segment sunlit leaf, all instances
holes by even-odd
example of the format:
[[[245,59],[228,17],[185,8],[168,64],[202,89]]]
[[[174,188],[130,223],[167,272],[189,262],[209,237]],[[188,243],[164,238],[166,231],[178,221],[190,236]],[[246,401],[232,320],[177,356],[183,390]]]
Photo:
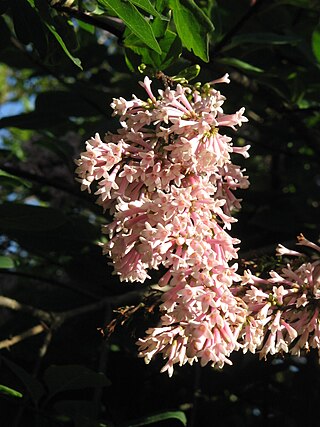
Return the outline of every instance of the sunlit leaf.
[[[23,396],[23,394],[13,389],[6,386],[0,384],[0,393],[3,394],[14,397],[22,398]]]
[[[314,30],[312,34],[312,48],[314,55],[319,63],[320,63],[320,25],[318,25]]]
[[[181,54],[181,50],[182,48],[180,39],[177,34],[169,30],[167,30],[159,42],[162,50],[162,54],[159,54],[145,47],[136,36],[132,34],[126,38],[125,43],[136,55],[131,55],[128,51],[127,56],[128,66],[136,71],[141,63],[147,65],[156,70],[164,70],[176,60],[178,59]]]
[[[159,17],[157,18],[168,19],[164,17],[160,15],[160,14],[155,8],[149,0],[129,0],[129,2],[137,6],[143,10],[154,16]]]
[[[8,185],[11,187],[13,187],[21,185],[27,188],[31,188],[33,186],[32,185],[29,181],[8,173],[3,170],[0,169],[0,184],[3,185]]]
[[[78,23],[79,27],[91,34],[94,34],[95,32],[95,26],[87,23],[80,20],[77,20],[77,25]]]
[[[196,56],[200,57],[203,61],[208,62],[209,58],[208,53],[209,34],[215,29],[212,23],[200,8],[191,0],[170,0],[170,6],[173,11],[173,18],[178,34],[181,39],[182,43],[188,50],[193,51]]]
[[[182,70],[180,73],[173,77],[174,80],[177,81],[184,82],[192,80],[198,76],[200,72],[201,68],[198,64],[196,64]]]
[[[7,269],[14,268],[15,265],[12,259],[13,258],[11,258],[7,256],[0,256],[0,269]]]
[[[100,0],[100,3],[103,4],[119,17],[135,35],[141,39],[145,44],[158,53],[161,54],[161,49],[155,37],[151,26],[144,17],[133,4],[127,2],[122,0]]]

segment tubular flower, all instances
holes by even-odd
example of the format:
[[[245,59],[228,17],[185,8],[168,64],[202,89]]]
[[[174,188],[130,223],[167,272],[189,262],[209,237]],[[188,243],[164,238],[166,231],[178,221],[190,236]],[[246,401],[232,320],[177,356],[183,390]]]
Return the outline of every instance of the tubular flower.
[[[320,303],[320,247],[304,238],[304,236],[300,235],[298,244],[312,248],[316,253],[315,257],[307,261],[305,255],[299,252],[290,250],[279,244],[277,254],[299,257],[295,262],[284,267],[281,272],[270,271],[269,278],[264,280],[253,275],[247,271],[243,279],[243,286],[251,288],[246,290],[243,300],[248,305],[248,316],[245,327],[239,335],[243,347],[254,353],[258,351],[261,358],[265,358],[267,354],[288,353],[298,355],[312,348],[317,348],[320,358],[320,319],[319,315]]]
[[[113,220],[102,229],[110,238],[102,249],[112,260],[115,271],[121,281],[135,281],[144,282],[152,269],[165,268],[166,272],[159,282],[163,289],[160,324],[155,328],[148,329],[146,338],[138,341],[139,355],[149,362],[155,354],[162,354],[167,361],[163,369],[172,375],[174,364],[192,363],[198,359],[203,366],[208,363],[222,367],[224,363],[231,363],[228,357],[232,351],[239,348],[237,341],[246,317],[246,305],[230,291],[232,284],[240,280],[234,260],[238,257],[235,245],[240,242],[227,234],[233,222],[232,211],[240,208],[240,201],[232,193],[239,188],[246,189],[249,184],[243,170],[232,162],[231,155],[240,154],[247,158],[249,146],[234,147],[231,138],[221,133],[221,128],[228,127],[234,129],[247,121],[243,108],[233,114],[224,114],[222,107],[226,98],[211,85],[218,83],[229,83],[228,75],[198,89],[177,85],[175,89],[168,87],[155,95],[152,91],[150,79],[146,76],[142,84],[149,98],[145,101],[133,96],[131,100],[114,99],[112,106],[115,115],[120,117],[121,128],[114,134],[108,132],[102,140],[98,134],[86,143],[86,150],[76,162],[77,166],[76,173],[82,189],[90,192],[93,185],[98,198],[97,203],[113,214]]]

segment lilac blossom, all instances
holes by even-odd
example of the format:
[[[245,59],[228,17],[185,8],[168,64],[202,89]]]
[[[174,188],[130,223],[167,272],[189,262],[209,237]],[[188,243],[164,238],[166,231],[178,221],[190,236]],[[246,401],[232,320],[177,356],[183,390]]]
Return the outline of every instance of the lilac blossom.
[[[225,76],[198,89],[179,85],[173,88],[168,87],[154,95],[148,76],[141,84],[147,93],[148,99],[144,101],[133,96],[131,100],[115,99],[111,105],[122,126],[115,134],[107,133],[102,139],[98,134],[86,143],[86,150],[76,162],[76,172],[82,189],[90,192],[92,186],[98,198],[97,203],[113,215],[113,220],[102,229],[109,239],[102,249],[111,259],[121,281],[144,282],[149,276],[149,270],[165,268],[165,272],[158,285],[163,288],[160,323],[157,327],[148,329],[146,337],[138,341],[139,354],[147,363],[158,353],[167,361],[162,370],[172,375],[174,364],[192,363],[199,360],[202,366],[209,364],[220,367],[230,362],[230,353],[240,348],[238,339],[246,320],[247,306],[231,289],[233,284],[240,281],[236,263],[239,240],[231,237],[228,233],[236,219],[231,214],[240,208],[240,200],[235,197],[234,190],[247,188],[249,184],[243,170],[233,163],[232,154],[248,157],[249,146],[235,147],[230,137],[220,132],[225,126],[234,129],[247,121],[243,108],[233,114],[225,114],[222,107],[226,98],[212,86],[218,83],[229,83],[229,77]]]
[[[287,264],[280,272],[271,271],[269,279],[263,279],[253,275],[250,271],[246,271],[242,280],[242,284],[246,289],[243,299],[249,309],[245,327],[240,334],[240,342],[245,351],[258,352],[261,358],[266,358],[267,354],[286,353],[299,356],[312,348],[317,349],[320,358],[320,330],[319,319],[320,297],[320,247],[306,239],[303,235],[299,235],[299,245],[309,247],[315,251],[315,256],[309,259],[302,253],[288,249],[280,244],[277,249],[278,255],[296,257],[295,261]]]
[[[319,301],[320,297],[320,247],[300,235],[298,244],[316,252],[316,256],[309,259],[301,252],[288,249],[280,244],[276,255],[295,259],[279,271],[271,271],[267,280],[246,270],[241,278],[236,261],[239,241],[228,234],[235,219],[232,213],[241,208],[241,201],[233,194],[238,188],[245,189],[249,184],[243,170],[233,163],[233,155],[241,155],[247,159],[249,146],[234,146],[230,137],[220,132],[222,127],[234,129],[246,121],[243,108],[233,114],[224,114],[223,107],[225,97],[213,86],[219,83],[230,83],[229,75],[198,88],[178,85],[173,89],[168,87],[154,95],[148,76],[141,84],[148,95],[147,101],[134,96],[128,101],[123,98],[113,100],[112,107],[122,126],[116,133],[107,133],[102,139],[98,133],[86,143],[86,150],[76,162],[77,179],[81,184],[81,190],[94,191],[98,204],[111,213],[113,219],[102,228],[109,240],[103,246],[103,251],[111,260],[120,281],[143,282],[150,277],[150,270],[165,270],[158,283],[158,288],[162,289],[159,325],[147,330],[145,338],[138,340],[139,354],[148,364],[156,354],[161,354],[166,362],[162,369],[172,376],[175,364],[182,365],[199,361],[202,367],[208,364],[219,367],[230,363],[230,353],[240,349],[244,352],[259,353],[260,358],[280,353],[298,355],[314,347],[320,353]]]

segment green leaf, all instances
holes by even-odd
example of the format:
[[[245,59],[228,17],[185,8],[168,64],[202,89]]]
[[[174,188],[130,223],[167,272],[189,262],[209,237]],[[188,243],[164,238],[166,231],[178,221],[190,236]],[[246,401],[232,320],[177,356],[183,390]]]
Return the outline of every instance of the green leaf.
[[[95,27],[92,25],[80,20],[76,20],[76,21],[80,28],[81,28],[91,34],[94,34],[95,32]]]
[[[164,37],[160,41],[159,43],[163,53],[156,59],[154,54],[153,57],[157,66],[159,70],[164,70],[180,57],[182,49],[181,41],[177,34],[169,30],[167,30]]]
[[[137,6],[143,10],[156,17],[164,19],[164,20],[168,20],[168,18],[166,18],[160,15],[160,14],[154,7],[149,0],[129,0],[129,2]]]
[[[58,33],[54,25],[47,22],[45,22],[45,24],[48,29],[54,36],[62,48],[66,55],[70,58],[72,62],[82,70],[83,70],[80,59],[75,57],[71,54],[62,38]]]
[[[28,181],[19,177],[15,176],[4,171],[0,169],[0,184],[9,186],[14,187],[22,185],[27,188],[31,188],[32,186],[32,184]]]
[[[6,256],[0,256],[0,269],[8,269],[16,267],[13,261],[10,257]]]
[[[262,73],[263,71],[262,69],[254,66],[248,63],[243,61],[236,58],[228,58],[230,57],[226,58],[217,59],[217,62],[219,62],[223,64],[229,65],[236,68],[246,71],[248,71],[256,73]]]
[[[160,421],[169,420],[175,419],[181,422],[183,426],[187,426],[187,419],[185,415],[182,411],[166,411],[168,412],[164,412],[150,416],[144,417],[121,425],[121,427],[139,427],[156,423]]]
[[[200,57],[204,61],[209,62],[208,51],[209,34],[214,30],[213,24],[200,8],[191,0],[170,0],[170,6],[173,11],[173,18],[178,34],[181,39],[182,43],[188,50],[193,51],[196,56]]]
[[[172,77],[173,80],[178,81],[183,83],[195,79],[199,74],[201,70],[201,67],[197,64],[196,64],[182,70],[180,73]]]
[[[130,34],[125,40],[125,45],[131,49],[137,56],[131,54],[127,52],[126,60],[129,61],[128,65],[130,69],[136,71],[141,64],[142,63],[156,70],[164,70],[176,60],[181,54],[181,48],[182,50],[181,42],[177,34],[167,29],[163,38],[159,42],[160,46],[162,50],[162,54],[160,55],[144,46],[141,42],[134,34]]]
[[[139,66],[141,65],[142,61],[140,54],[136,54],[131,48],[125,48],[125,61],[127,66],[131,72],[135,72],[137,71]]]
[[[160,54],[162,53],[161,49],[154,35],[151,25],[147,21],[144,16],[140,13],[134,5],[123,0],[100,0],[100,2],[108,8],[119,17],[134,34],[138,37],[147,45],[156,52]]]
[[[52,366],[47,369],[44,374],[44,380],[48,388],[50,394],[48,399],[60,392],[70,390],[80,390],[89,387],[104,387],[110,385],[110,381],[101,373],[97,373],[81,365],[65,365],[61,366]]]
[[[314,30],[312,34],[312,48],[314,55],[319,63],[320,63],[320,25],[318,25]]]
[[[12,203],[5,203],[0,206],[0,218],[1,216],[0,230],[7,232],[13,230],[21,230],[41,232],[58,228],[68,220],[63,213],[58,209]]]
[[[279,35],[275,33],[267,32],[263,32],[259,33],[253,33],[243,34],[233,37],[231,41],[228,45],[223,48],[223,51],[225,51],[240,45],[248,44],[275,45],[285,45],[289,44],[291,45],[295,45],[301,41],[301,37],[294,35]]]
[[[30,394],[30,396],[34,403],[37,403],[44,393],[44,389],[41,383],[37,379],[33,377],[21,367],[17,365],[13,362],[3,357],[1,358],[9,368],[20,380],[24,385]]]
[[[6,386],[0,384],[0,393],[10,396],[15,397],[22,398],[23,396],[23,394],[17,391]]]
[[[168,28],[169,24],[169,19],[165,19],[157,17],[155,17],[153,21],[150,22],[152,29],[154,33],[155,37],[159,38],[164,36],[165,33]]]

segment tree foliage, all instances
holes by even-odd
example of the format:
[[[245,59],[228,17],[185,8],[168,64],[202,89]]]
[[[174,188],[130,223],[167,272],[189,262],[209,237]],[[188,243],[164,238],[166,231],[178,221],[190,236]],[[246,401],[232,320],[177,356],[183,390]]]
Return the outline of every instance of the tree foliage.
[[[157,323],[157,306],[151,293],[147,301],[142,299],[147,288],[119,283],[97,244],[103,239],[100,228],[107,216],[93,202],[93,198],[81,192],[74,178],[74,159],[83,151],[84,141],[98,131],[102,134],[117,127],[109,107],[113,97],[130,98],[145,74],[163,81],[168,75],[176,80],[210,81],[228,72],[234,84],[223,89],[228,99],[227,110],[234,111],[244,104],[250,122],[236,133],[237,144],[251,144],[251,157],[245,163],[252,187],[243,196],[243,206],[232,234],[242,241],[240,256],[243,265],[252,264],[261,274],[278,261],[271,256],[277,242],[294,242],[296,234],[302,232],[311,239],[317,239],[319,232],[320,77],[319,0],[226,0],[84,0],[80,1],[0,0],[0,138],[0,185],[1,191],[0,220],[0,272],[1,282],[0,361],[1,365],[0,396],[2,425],[47,426],[164,426],[187,425],[191,427],[215,424],[252,426],[258,423],[265,425],[311,425],[319,393],[319,371],[312,353],[306,358],[271,359],[260,365],[255,356],[234,355],[234,366],[220,371],[209,368],[182,367],[171,380],[160,374],[157,362],[147,367],[136,356],[135,342],[148,325]],[[109,337],[102,337],[107,324],[116,331]],[[156,275],[147,285],[156,282]]]

